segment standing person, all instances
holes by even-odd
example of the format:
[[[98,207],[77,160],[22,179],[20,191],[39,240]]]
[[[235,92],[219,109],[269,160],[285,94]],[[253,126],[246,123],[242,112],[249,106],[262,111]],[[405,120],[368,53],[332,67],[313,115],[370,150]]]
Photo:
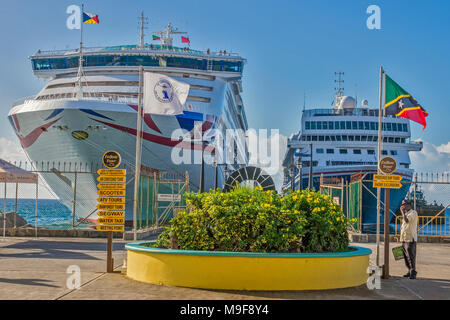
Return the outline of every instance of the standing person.
[[[416,254],[417,234],[417,230],[418,216],[416,211],[412,209],[411,204],[409,200],[403,200],[400,209],[403,219],[401,227],[400,241],[402,242],[403,252],[404,256],[405,264],[408,269],[408,273],[403,276],[412,279],[416,279],[417,272],[416,269]]]

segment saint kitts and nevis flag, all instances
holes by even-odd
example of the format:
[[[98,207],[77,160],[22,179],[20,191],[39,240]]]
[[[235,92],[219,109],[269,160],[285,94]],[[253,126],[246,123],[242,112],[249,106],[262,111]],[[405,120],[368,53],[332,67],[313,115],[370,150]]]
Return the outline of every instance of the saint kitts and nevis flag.
[[[399,117],[403,117],[408,119],[419,123],[423,125],[423,131],[426,127],[426,118],[428,114],[414,98],[405,90],[401,87],[386,74],[385,75],[385,107],[384,105],[386,115],[394,115]]]

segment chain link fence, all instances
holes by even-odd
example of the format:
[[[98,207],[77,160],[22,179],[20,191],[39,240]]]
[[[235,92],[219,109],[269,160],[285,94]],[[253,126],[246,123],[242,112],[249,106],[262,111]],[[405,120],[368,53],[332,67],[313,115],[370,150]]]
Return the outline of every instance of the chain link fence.
[[[390,223],[390,232],[399,236],[402,218],[399,208],[403,199],[409,199],[414,209],[419,213],[418,235],[450,237],[450,175],[446,173],[416,173],[411,181],[401,180],[401,189],[390,189],[390,202],[389,211],[391,216]],[[366,233],[376,233],[377,191],[373,186],[373,180],[367,178],[368,175],[357,174],[350,177],[348,181],[340,177],[321,177],[320,189],[321,193],[329,195],[333,202],[341,206],[346,217],[358,219],[353,225],[355,231]],[[383,190],[380,199],[380,232],[384,234],[385,194]]]
[[[418,236],[433,236],[450,237],[450,173],[416,173],[414,177],[407,194],[406,199],[410,200],[414,209],[417,211],[419,217],[418,226]],[[395,234],[399,235],[400,228],[402,221],[401,213],[397,209],[395,220]]]
[[[103,168],[102,163],[41,162],[13,161],[9,163],[16,167],[39,175],[37,184],[12,183],[0,182],[0,229],[7,228],[19,228],[28,227],[58,230],[74,230],[95,229],[98,192],[97,186],[98,170]],[[147,229],[167,224],[170,219],[180,210],[184,210],[186,205],[182,195],[189,190],[189,179],[187,174],[172,174],[165,172],[159,172],[143,166],[141,170],[141,175],[137,199],[136,224],[136,230]],[[125,230],[132,230],[134,217],[133,213],[134,195],[134,166],[127,164],[122,164],[117,169],[126,169],[126,184],[125,211],[126,217]]]

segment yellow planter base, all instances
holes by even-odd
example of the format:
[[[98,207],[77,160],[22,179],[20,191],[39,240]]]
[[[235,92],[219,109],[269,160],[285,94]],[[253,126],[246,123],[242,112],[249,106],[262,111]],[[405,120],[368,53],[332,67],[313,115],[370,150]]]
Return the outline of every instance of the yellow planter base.
[[[354,251],[342,253],[319,253],[315,254],[301,253],[240,253],[195,251],[162,249],[143,246],[139,243],[128,244],[127,275],[133,279],[154,284],[209,289],[242,290],[317,290],[341,288],[358,286],[366,283],[368,276],[366,272],[369,262],[370,249],[356,247],[351,247]]]

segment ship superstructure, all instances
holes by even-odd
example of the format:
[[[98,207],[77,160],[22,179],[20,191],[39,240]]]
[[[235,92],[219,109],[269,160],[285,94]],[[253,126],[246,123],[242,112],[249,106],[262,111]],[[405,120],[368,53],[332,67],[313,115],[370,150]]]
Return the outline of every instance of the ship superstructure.
[[[369,107],[367,100],[363,100],[361,107],[357,107],[357,102],[355,98],[343,94],[342,88],[338,85],[334,107],[327,109],[304,109],[302,114],[300,131],[290,136],[287,143],[288,149],[283,163],[284,169],[284,188],[291,189],[305,188],[309,186],[310,170],[310,150],[312,150],[312,186],[318,190],[320,183],[320,177],[338,177],[348,181],[353,174],[359,173],[366,174],[366,179],[370,180],[373,174],[377,172],[378,116],[378,109]],[[382,128],[383,135],[382,156],[390,156],[397,160],[398,165],[396,173],[402,176],[404,181],[411,181],[413,173],[409,153],[413,151],[420,151],[423,147],[422,142],[411,141],[411,137],[409,120],[393,116],[387,116],[383,119]],[[408,183],[400,189],[391,191],[391,208],[396,208],[404,198],[409,188]],[[363,212],[363,222],[367,225],[375,223],[376,215],[376,204],[374,210]],[[376,197],[366,195],[364,202],[366,207],[371,207],[371,203],[376,203]],[[376,195],[376,190],[371,191]]]

